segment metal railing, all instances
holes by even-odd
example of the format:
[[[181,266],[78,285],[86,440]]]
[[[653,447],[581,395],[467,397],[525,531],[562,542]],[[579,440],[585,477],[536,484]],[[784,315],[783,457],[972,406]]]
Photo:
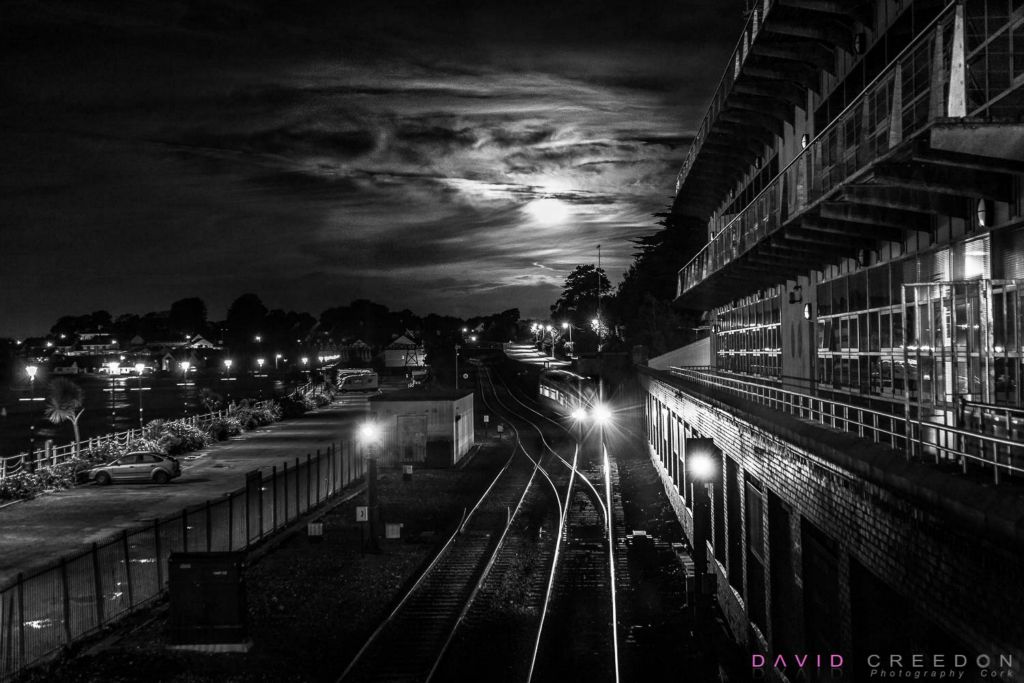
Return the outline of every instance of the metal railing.
[[[962,30],[962,21],[957,21],[956,3],[951,3],[930,25],[784,168],[749,204],[733,217],[678,273],[677,295],[681,295],[744,254],[799,215],[805,213],[840,184],[908,139],[924,131],[933,122],[948,115],[946,100],[951,60],[963,61],[963,41],[952,41],[950,35],[955,24]],[[946,56],[946,44],[960,45],[960,53]],[[974,73],[975,77],[984,77],[984,73]]]
[[[966,474],[969,462],[991,468],[995,482],[1000,483],[1000,473],[1024,475],[1024,447],[1020,438],[1013,439],[994,434],[986,434],[955,426],[926,421],[919,406],[909,415],[905,412],[891,413],[815,395],[782,388],[776,385],[721,375],[708,368],[670,367],[672,374],[703,387],[724,390],[748,400],[840,431],[849,432],[904,452],[908,459],[931,457],[937,462],[956,462]]]
[[[125,446],[145,435],[146,427],[141,427],[87,438],[77,442],[72,442],[59,446],[48,445],[43,448],[0,458],[0,481],[27,468],[38,467],[52,467],[74,456],[76,452],[87,457],[92,450],[110,446]],[[199,429],[204,429],[214,421],[231,417],[238,408],[234,407],[203,414],[177,418],[167,419],[168,422],[183,422]],[[288,396],[324,393],[326,389],[322,383],[309,382],[289,393]],[[275,400],[269,399],[250,404],[252,408],[263,409],[269,406]]]
[[[709,107],[695,135],[682,166],[677,176],[676,193],[680,191],[713,125],[717,120],[726,99],[729,95],[765,19],[773,4],[773,0],[762,0],[757,2],[750,13],[724,72],[714,93]]]
[[[183,510],[179,513],[121,533],[74,556],[61,559],[48,567],[18,579],[0,590],[0,681],[7,681],[35,663],[160,597],[167,588],[169,556],[176,552],[243,551],[304,515],[364,476],[364,460],[355,442],[343,442],[294,460],[293,466],[273,467],[268,477],[257,471],[248,477],[246,486],[227,495]]]

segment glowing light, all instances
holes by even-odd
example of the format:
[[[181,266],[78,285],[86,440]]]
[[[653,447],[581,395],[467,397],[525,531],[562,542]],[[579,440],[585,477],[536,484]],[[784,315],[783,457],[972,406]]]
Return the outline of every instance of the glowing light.
[[[191,366],[191,363],[188,361],[183,361],[179,364],[185,374],[186,373],[187,373]]]
[[[377,441],[380,436],[380,430],[377,424],[371,422],[367,422],[360,425],[358,432],[359,440],[363,443],[367,443]]]
[[[595,421],[599,424],[607,424],[611,419],[611,411],[605,404],[599,404],[594,406],[592,413]]]
[[[703,480],[710,479],[714,471],[714,464],[711,458],[705,455],[695,455],[689,459],[689,469],[691,473],[695,478]]]
[[[135,371],[140,375],[144,372],[146,366],[142,363],[136,363],[134,367]]]
[[[38,367],[34,365],[30,365],[25,368],[26,372],[30,379],[30,380],[34,380],[38,370]]]
[[[572,417],[577,421],[581,422],[585,421],[587,417],[587,413],[585,409],[581,407],[579,407],[572,411]]]
[[[532,201],[524,207],[525,211],[538,221],[545,224],[553,224],[560,223],[566,220],[570,213],[569,206],[564,202],[560,200],[552,198],[543,198]]]
[[[233,363],[233,359],[224,359],[224,361],[223,362],[227,370],[231,370],[230,369]]]

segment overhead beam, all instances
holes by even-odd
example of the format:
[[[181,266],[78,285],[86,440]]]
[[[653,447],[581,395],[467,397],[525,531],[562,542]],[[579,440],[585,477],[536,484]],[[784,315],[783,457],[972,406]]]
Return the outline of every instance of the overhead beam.
[[[932,229],[931,218],[925,214],[903,210],[861,205],[841,202],[822,202],[820,209],[821,218],[863,224],[893,227],[909,231],[924,231]]]
[[[903,210],[934,215],[952,216],[963,218],[968,216],[968,202],[965,198],[907,188],[882,185],[846,185],[842,190],[842,197],[844,201],[881,208]]]
[[[905,236],[905,231],[897,227],[852,222],[838,221],[809,217],[802,220],[800,225],[803,229],[828,235],[837,235],[850,238],[870,239],[876,241],[895,242],[902,243]]]
[[[806,41],[787,41],[783,39],[766,40],[759,37],[751,47],[751,55],[765,57],[770,60],[789,61],[796,63],[810,65],[812,71],[825,71],[831,75],[835,75],[835,64],[836,60],[833,49],[825,45]]]
[[[960,197],[980,197],[1006,202],[1011,201],[1013,194],[1012,176],[990,171],[916,163],[918,164],[897,163],[880,165],[874,170],[873,179],[874,183]]]

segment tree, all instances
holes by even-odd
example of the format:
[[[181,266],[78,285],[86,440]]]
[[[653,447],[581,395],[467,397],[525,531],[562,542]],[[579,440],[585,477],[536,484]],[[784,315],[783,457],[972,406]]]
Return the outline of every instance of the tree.
[[[171,305],[169,317],[169,325],[172,331],[179,335],[194,335],[204,332],[207,322],[207,307],[203,300],[197,297],[191,297],[176,301]]]
[[[49,394],[44,412],[45,416],[55,425],[69,420],[73,427],[75,439],[75,456],[79,456],[79,443],[81,439],[78,422],[83,412],[84,393],[81,387],[72,381],[62,378],[57,378],[50,383]]]
[[[553,318],[557,321],[568,320],[577,328],[587,326],[596,315],[598,308],[598,289],[602,298],[610,292],[611,285],[603,269],[590,264],[576,266],[566,278],[561,297],[550,308]],[[602,307],[602,315],[607,310]]]
[[[246,293],[237,298],[229,307],[225,323],[229,340],[235,344],[244,344],[253,342],[254,335],[262,332],[268,310],[256,294]]]

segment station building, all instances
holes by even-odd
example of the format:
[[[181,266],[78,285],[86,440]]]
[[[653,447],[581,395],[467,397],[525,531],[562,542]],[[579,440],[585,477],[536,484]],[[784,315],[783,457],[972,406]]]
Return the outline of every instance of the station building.
[[[841,653],[856,681],[866,677],[870,655],[962,653],[970,658],[966,681],[988,660],[994,669],[1011,660],[1010,680],[1024,676],[1024,260],[1024,0],[828,0],[756,0],[679,174],[673,210],[678,228],[706,233],[707,243],[678,273],[677,306],[701,316],[709,338],[640,369],[650,450],[685,529],[693,538],[693,486],[710,487],[709,551],[720,605],[736,638],[754,653]],[[716,470],[707,482],[695,482],[686,465],[687,441],[710,438]],[[820,674],[773,668],[768,673],[780,681]]]

